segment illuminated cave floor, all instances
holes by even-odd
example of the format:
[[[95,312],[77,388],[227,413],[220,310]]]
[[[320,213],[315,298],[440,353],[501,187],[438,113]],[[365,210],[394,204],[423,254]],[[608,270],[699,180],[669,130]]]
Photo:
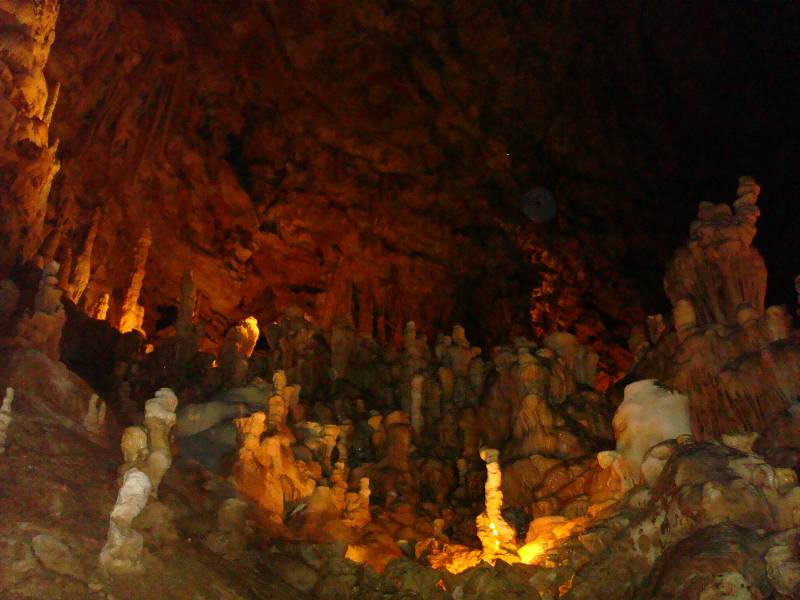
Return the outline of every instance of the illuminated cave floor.
[[[0,597],[7,600],[26,599],[219,599],[408,598],[423,597],[409,591],[400,592],[391,579],[409,576],[420,578],[429,598],[528,597],[532,590],[523,586],[529,567],[491,567],[484,565],[459,576],[423,567],[410,560],[397,560],[383,576],[343,558],[344,545],[261,544],[253,539],[244,554],[235,560],[226,560],[205,547],[203,541],[216,527],[218,503],[230,492],[225,482],[188,460],[177,458],[161,484],[160,499],[173,513],[174,527],[154,519],[151,523],[136,522],[146,538],[142,574],[107,578],[98,573],[98,557],[107,537],[109,515],[117,494],[116,472],[123,459],[115,442],[120,431],[92,440],[83,429],[63,416],[43,409],[43,403],[17,401],[6,451],[0,457]],[[27,397],[58,396],[60,382],[41,379],[32,384]],[[82,396],[91,390],[79,389]]]

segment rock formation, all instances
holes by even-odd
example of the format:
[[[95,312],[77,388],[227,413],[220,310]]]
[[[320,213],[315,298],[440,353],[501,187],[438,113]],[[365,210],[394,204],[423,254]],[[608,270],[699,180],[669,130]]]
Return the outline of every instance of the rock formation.
[[[141,235],[134,251],[132,270],[121,307],[121,312],[119,318],[119,329],[123,334],[134,330],[144,334],[142,327],[144,319],[144,308],[139,304],[139,300],[145,275],[149,251],[152,241],[150,228],[146,226]]]
[[[760,189],[751,178],[740,178],[733,212],[728,205],[701,203],[686,246],[677,252],[665,276],[665,288],[674,306],[671,328],[658,327],[646,333],[642,327],[635,342],[640,360],[632,372],[636,378],[654,378],[689,397],[693,432],[699,439],[719,438],[721,434],[748,431],[760,432],[798,396],[797,375],[800,370],[800,348],[787,342],[790,336],[789,316],[783,307],[764,308],[766,273],[762,257],[752,245],[758,211],[756,203]]]
[[[147,430],[143,427],[139,426],[131,426],[126,428],[123,432],[120,445],[123,455],[124,461],[118,470],[118,475],[121,479],[130,470],[134,468],[142,470],[146,467],[149,453],[148,438]]]
[[[256,318],[248,317],[229,329],[222,344],[220,351],[219,358],[223,379],[234,386],[244,385],[248,369],[248,359],[253,353],[259,335],[259,331]]]
[[[109,308],[110,296],[109,292],[101,294],[89,310],[89,316],[98,320],[106,320]]]
[[[692,435],[689,411],[689,400],[686,396],[661,387],[655,380],[643,380],[626,386],[624,400],[618,408],[613,421],[614,431],[617,444],[617,451],[621,456],[628,475],[634,482],[640,483],[644,480],[641,474],[643,461],[648,450],[664,441]]]
[[[629,598],[637,592],[644,597],[662,597],[667,594],[684,595],[693,589],[695,594],[710,594],[721,585],[740,587],[753,593],[759,586],[757,565],[770,546],[756,541],[795,527],[799,493],[795,477],[782,485],[776,471],[758,456],[748,455],[714,442],[680,444],[650,492],[635,502],[629,501],[632,510],[627,518],[621,513],[587,530],[585,549],[581,552],[577,544],[567,544],[548,558],[554,561],[573,553],[567,562],[572,568],[583,567],[567,587],[566,598]],[[590,534],[595,534],[605,541],[589,546]],[[703,555],[704,567],[698,572],[696,561]],[[732,562],[729,558],[742,554],[742,558]],[[645,575],[652,567],[655,571],[649,578]],[[616,536],[620,541],[608,545]],[[609,575],[617,582],[612,585]]]
[[[171,432],[176,422],[177,398],[170,388],[163,388],[156,391],[155,396],[146,402],[145,407],[144,424],[147,431],[148,441],[148,452],[147,463],[142,470],[146,473],[151,484],[151,493],[154,498],[158,497],[159,486],[164,475],[172,463]]]
[[[92,254],[98,230],[101,215],[99,209],[94,212],[89,230],[84,241],[83,247],[74,264],[69,279],[69,288],[67,292],[67,296],[73,303],[78,304],[82,297],[88,285],[91,274],[91,266]]]
[[[740,177],[733,212],[728,205],[703,202],[699,205],[697,219],[690,227],[690,238],[686,246],[678,250],[669,265],[665,277],[665,290],[674,306],[680,299],[692,303],[696,313],[697,327],[712,324],[729,324],[737,322],[737,314],[742,306],[749,306],[759,315],[763,313],[766,288],[766,270],[762,256],[752,245],[756,230],[755,223],[760,213],[756,203],[761,189],[751,177]]]
[[[57,286],[57,276],[60,267],[57,262],[51,261],[45,265],[34,302],[32,314],[28,311],[18,323],[14,344],[21,347],[34,347],[55,361],[60,358],[60,346],[62,331],[67,318],[61,301],[62,291]]]
[[[141,513],[147,503],[151,493],[151,485],[148,476],[138,469],[132,468],[125,473],[114,507],[111,513],[107,541],[101,552],[99,560],[101,570],[111,575],[121,575],[142,572],[141,556],[143,547],[143,536],[132,527],[133,520]]]
[[[501,490],[501,484],[502,478],[500,466],[498,462],[499,453],[496,449],[483,448],[481,452],[481,458],[486,462],[487,476],[485,487],[485,510],[476,519],[479,538],[483,546],[483,559],[493,564],[499,557],[508,562],[518,560],[517,554],[516,533],[503,517],[501,511],[503,504],[503,494]]]
[[[239,443],[239,449],[233,471],[233,479],[240,492],[256,504],[271,524],[278,525],[283,523],[285,506],[289,502],[296,502],[309,497],[316,487],[316,483],[305,466],[296,462],[291,447],[294,437],[285,427],[279,426],[272,430],[268,429],[267,415],[263,412],[256,412],[252,416],[235,420]]]
[[[0,208],[3,217],[0,226],[0,275],[6,275],[18,263],[33,259],[42,241],[47,201],[52,181],[60,166],[56,154],[59,142],[49,143],[49,130],[55,104],[58,97],[58,88],[50,95],[43,71],[55,38],[55,30],[60,4],[57,0],[36,1],[32,0],[13,0],[2,5],[4,18],[0,44],[0,78],[3,82],[0,103],[0,173],[3,181]]]
[[[98,436],[103,430],[105,424],[107,407],[105,402],[100,399],[97,394],[93,394],[89,400],[87,412],[83,422],[85,428],[91,433]]]
[[[6,390],[0,409],[0,454],[5,453],[8,428],[12,419],[12,407],[14,396],[14,389],[9,386]]]
[[[191,598],[450,599],[800,598],[800,334],[785,308],[766,306],[766,263],[753,246],[760,188],[752,178],[741,178],[733,206],[701,203],[687,241],[669,263],[663,285],[672,311],[644,318],[674,225],[695,184],[698,198],[735,162],[776,180],[768,154],[788,156],[788,141],[766,138],[764,98],[794,98],[772,66],[793,66],[796,17],[784,5],[668,7],[653,3],[479,2],[252,2],[0,0],[0,376],[0,547],[0,598]],[[762,248],[793,254],[765,227]],[[121,465],[112,443],[121,421]],[[793,115],[780,107],[784,129]]]
[[[222,503],[217,513],[217,529],[204,539],[204,544],[216,554],[228,559],[233,560],[240,557],[246,546],[248,538],[252,532],[252,525],[248,523],[248,514],[251,506],[246,502],[237,498],[229,498]]]

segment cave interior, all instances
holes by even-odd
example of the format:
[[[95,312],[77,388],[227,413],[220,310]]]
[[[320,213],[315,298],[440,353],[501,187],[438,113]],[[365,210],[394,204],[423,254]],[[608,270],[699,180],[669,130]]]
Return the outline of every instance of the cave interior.
[[[783,0],[578,2],[559,0],[0,0],[0,484],[0,598],[62,599],[601,599],[800,599],[800,235],[800,4]]]

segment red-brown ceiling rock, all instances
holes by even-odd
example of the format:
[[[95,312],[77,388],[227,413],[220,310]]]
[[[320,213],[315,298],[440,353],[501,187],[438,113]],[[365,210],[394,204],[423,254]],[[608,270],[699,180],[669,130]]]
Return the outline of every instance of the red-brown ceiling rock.
[[[597,59],[577,31],[591,14],[571,15],[555,4],[538,9],[474,4],[282,3],[243,2],[221,8],[217,2],[114,2],[68,4],[63,10],[47,76],[63,83],[53,129],[62,140],[63,170],[52,195],[48,222],[75,248],[83,242],[94,207],[102,207],[91,281],[83,300],[87,307],[106,291],[111,294],[110,320],[115,322],[131,268],[135,243],[147,225],[154,238],[140,301],[146,308],[145,329],[153,332],[158,306],[176,304],[182,272],[191,267],[199,290],[201,319],[213,322],[208,334],[218,336],[230,322],[250,314],[268,320],[295,303],[324,323],[364,310],[385,316],[387,333],[398,331],[409,318],[428,331],[459,320],[483,326],[477,338],[504,339],[511,324],[528,322],[532,290],[548,286],[544,271],[554,268],[570,271],[554,279],[546,301],[558,315],[541,315],[538,330],[574,325],[581,341],[600,334],[619,339],[637,301],[632,294],[620,295],[620,263],[627,251],[625,242],[638,239],[615,215],[636,206],[630,196],[643,186],[624,174],[629,153],[614,115],[601,117],[602,78],[592,70]],[[562,216],[548,226],[521,225],[519,199],[529,183],[553,182]],[[554,259],[548,266],[531,257],[531,243]]]

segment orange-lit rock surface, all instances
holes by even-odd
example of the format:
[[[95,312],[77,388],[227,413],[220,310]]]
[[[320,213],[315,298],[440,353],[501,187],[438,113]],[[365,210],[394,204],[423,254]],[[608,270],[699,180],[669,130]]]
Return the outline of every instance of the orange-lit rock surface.
[[[69,246],[75,259],[98,209],[102,215],[92,255],[92,277],[79,303],[88,311],[109,294],[107,314],[113,323],[135,307],[128,293],[137,245],[146,226],[153,239],[143,284],[144,330],[153,335],[161,308],[178,305],[182,272],[191,265],[198,294],[197,310],[211,339],[217,343],[231,324],[251,314],[268,322],[297,304],[327,331],[336,319],[347,318],[359,332],[392,339],[410,319],[438,333],[457,320],[479,329],[480,343],[501,343],[513,323],[527,334],[529,314],[537,334],[573,327],[583,343],[592,342],[603,355],[603,371],[615,379],[631,360],[620,344],[640,309],[630,285],[613,264],[626,253],[623,236],[612,232],[609,244],[586,236],[586,223],[559,219],[545,225],[527,223],[518,205],[527,185],[542,177],[544,160],[513,119],[522,119],[541,131],[550,125],[555,107],[541,105],[540,88],[515,82],[549,78],[544,62],[519,75],[485,43],[485,37],[522,47],[526,40],[501,11],[488,7],[427,7],[425,23],[418,22],[410,6],[383,13],[377,6],[361,9],[346,3],[261,7],[245,3],[225,12],[214,4],[111,1],[64,6],[47,76],[62,83],[54,127],[63,145],[63,169],[55,187],[45,232],[63,255]],[[565,169],[556,194],[566,216],[581,206],[603,204],[592,218],[614,225],[613,211],[630,209],[581,184],[581,175]],[[550,154],[568,153],[570,165],[589,160],[580,145],[563,145],[554,138],[544,141]],[[603,136],[587,139],[589,125],[572,127],[565,135],[605,149]],[[534,36],[548,37],[539,16],[526,9],[520,17],[535,24]],[[451,42],[433,23],[452,23],[458,43]],[[524,115],[511,108],[518,101],[540,107]],[[481,99],[487,85],[498,92],[492,103]],[[575,88],[593,87],[591,80],[579,80]],[[613,290],[631,290],[622,300]],[[203,20],[189,16],[202,9]]]
[[[792,105],[793,89],[769,67],[794,64],[791,9],[779,4],[667,7],[657,3],[459,2],[136,0],[0,0],[0,228],[0,598],[448,599],[515,598],[748,598],[771,600],[800,597],[800,337],[786,307],[767,307],[767,262],[784,274],[794,240],[773,235],[784,204],[791,142],[768,139],[766,103]],[[762,236],[755,238],[761,186],[742,176],[732,205],[701,202],[685,243],[674,253],[663,280],[671,314],[643,316],[659,302],[656,282],[694,201],[744,165],[769,182]],[[780,137],[794,141],[791,117],[781,105]]]
[[[15,348],[0,370],[0,385],[14,389],[14,400],[3,407],[6,440],[0,468],[15,499],[30,494],[21,466],[28,462],[49,489],[32,487],[41,515],[4,522],[4,554],[13,568],[0,581],[0,590],[68,598],[89,591],[149,598],[155,581],[166,581],[177,593],[210,585],[227,593],[272,577],[266,593],[280,598],[301,594],[327,599],[409,594],[436,598],[461,588],[462,597],[632,598],[638,595],[708,594],[716,588],[793,595],[800,581],[800,563],[794,553],[800,501],[793,449],[766,431],[760,436],[737,429],[719,441],[694,441],[687,412],[698,396],[674,394],[682,421],[657,404],[673,394],[648,381],[633,385],[612,422],[614,403],[597,388],[599,356],[570,333],[554,333],[537,342],[521,337],[487,352],[472,344],[464,326],[430,341],[414,321],[404,324],[397,344],[356,334],[348,323],[338,323],[330,334],[300,309],[290,308],[273,323],[246,318],[220,344],[216,358],[198,344],[192,276],[183,277],[179,327],[149,343],[137,332],[94,335],[92,355],[108,354],[113,384],[105,395],[111,416],[101,417],[103,403],[88,384],[36,348]],[[764,317],[735,324],[733,338],[761,341],[794,353],[791,328],[779,311],[764,311]],[[674,321],[650,318],[650,331],[688,343],[700,328],[689,301],[676,305]],[[15,293],[7,284],[9,332],[28,317],[21,306],[44,307],[34,291],[41,280],[33,270]],[[793,432],[795,409],[771,415],[774,432]],[[86,320],[84,326],[114,331],[109,322]],[[75,310],[56,288],[50,300]],[[122,457],[108,455],[121,438]],[[174,377],[176,391],[157,389]],[[23,515],[17,503],[3,514]],[[744,370],[741,381],[752,386],[754,378]],[[134,423],[121,434],[116,422]]]
[[[2,28],[0,36],[0,77],[2,84],[0,103],[0,209],[3,216],[0,222],[0,277],[6,276],[18,263],[34,259],[43,240],[45,218],[51,184],[60,167],[57,157],[58,141],[50,139],[49,130],[58,94],[58,84],[51,79],[52,93],[44,74],[44,70],[54,39],[60,3],[56,0],[13,0],[0,5]]]

